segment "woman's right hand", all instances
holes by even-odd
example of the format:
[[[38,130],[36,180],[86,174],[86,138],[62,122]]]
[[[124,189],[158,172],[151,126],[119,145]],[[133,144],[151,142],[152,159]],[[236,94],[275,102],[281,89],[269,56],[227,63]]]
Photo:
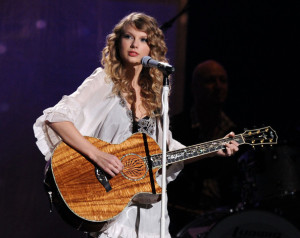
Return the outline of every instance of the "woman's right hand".
[[[98,149],[94,155],[89,156],[93,161],[107,173],[111,176],[113,177],[122,171],[123,167],[123,165],[119,159],[115,156],[99,150]]]

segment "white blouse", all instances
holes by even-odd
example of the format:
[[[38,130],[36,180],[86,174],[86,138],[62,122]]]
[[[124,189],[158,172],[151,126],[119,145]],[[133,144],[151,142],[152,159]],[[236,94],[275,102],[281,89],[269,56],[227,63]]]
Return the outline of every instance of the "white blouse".
[[[35,136],[37,140],[36,144],[40,150],[45,156],[46,162],[50,159],[53,151],[56,145],[61,142],[61,138],[45,123],[47,121],[51,122],[68,121],[72,122],[82,135],[94,137],[98,138],[109,143],[118,144],[124,141],[132,135],[132,115],[123,98],[112,93],[113,82],[107,77],[102,68],[97,68],[82,84],[72,95],[65,96],[53,107],[46,109],[40,117],[36,121],[33,127]],[[102,238],[107,237],[115,238],[119,237],[126,238],[131,238],[135,237],[144,238],[160,238],[161,205],[161,201],[144,206],[134,202],[122,211],[116,219],[109,221],[101,232],[91,234]],[[162,149],[162,128],[161,121],[157,119],[154,124],[154,128],[150,128],[150,134]],[[174,180],[183,167],[183,163],[179,162],[168,167],[167,172],[167,183]],[[184,146],[172,138],[171,132],[168,131],[167,145],[169,150],[180,149]],[[169,217],[166,211],[165,225],[166,229],[166,237],[171,237],[168,231],[169,221]],[[156,180],[161,185],[161,176],[157,173]]]

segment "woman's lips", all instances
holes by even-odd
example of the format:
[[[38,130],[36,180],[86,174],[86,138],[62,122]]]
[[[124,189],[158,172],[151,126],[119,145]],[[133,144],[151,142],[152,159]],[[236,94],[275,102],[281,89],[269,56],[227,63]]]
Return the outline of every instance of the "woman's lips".
[[[139,54],[137,52],[133,51],[129,51],[129,55],[132,56],[137,56]]]

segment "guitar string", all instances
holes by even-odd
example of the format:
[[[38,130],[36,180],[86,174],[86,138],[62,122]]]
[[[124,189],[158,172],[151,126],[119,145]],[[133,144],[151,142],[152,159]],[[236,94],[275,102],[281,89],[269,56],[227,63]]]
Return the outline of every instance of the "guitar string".
[[[175,154],[181,153],[179,151],[183,151],[185,150],[197,152],[196,156],[197,155],[205,154],[206,153],[205,151],[210,148],[216,143],[219,145],[215,146],[214,147],[214,151],[217,151],[219,146],[223,146],[222,144],[225,142],[233,140],[237,141],[241,140],[243,137],[246,141],[248,137],[253,139],[254,136],[258,136],[267,133],[269,133],[269,128],[263,128],[258,131],[250,134],[245,133],[237,135],[236,136],[234,139],[232,138],[224,138],[208,142],[201,144],[194,145],[180,150],[173,151],[168,152],[169,157]],[[157,154],[157,155],[150,156],[153,158],[153,163],[157,164],[158,160],[161,160],[161,154]],[[199,149],[204,150],[200,153]],[[213,151],[208,151],[208,153],[209,153]],[[186,152],[184,153],[190,153],[188,152],[184,151]],[[255,140],[258,138],[254,139]]]
[[[168,152],[169,157],[170,157],[175,154],[179,154],[181,151],[186,154],[191,152],[192,150],[195,154],[196,151],[196,155],[202,155],[200,154],[210,153],[219,149],[218,147],[223,146],[221,147],[225,146],[221,144],[225,143],[224,142],[233,140],[231,139],[233,138],[221,138],[223,139],[213,140],[215,141],[206,142],[202,144],[199,144],[187,147],[179,150],[173,151]],[[154,155],[150,156],[153,158],[153,163],[160,165],[161,159],[162,154],[156,154],[158,155]],[[213,146],[215,149],[212,151],[207,151],[208,149],[212,147],[213,143],[214,144],[217,143],[217,146]],[[236,138],[233,139],[236,140],[243,138],[242,137],[241,135],[236,135]],[[200,152],[199,154],[200,150],[202,150],[201,153]]]

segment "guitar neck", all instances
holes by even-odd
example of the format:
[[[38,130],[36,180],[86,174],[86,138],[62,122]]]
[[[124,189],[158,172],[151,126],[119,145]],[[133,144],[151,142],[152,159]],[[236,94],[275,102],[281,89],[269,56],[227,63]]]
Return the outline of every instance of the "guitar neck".
[[[207,142],[198,144],[191,146],[185,147],[185,148],[173,151],[167,152],[166,157],[166,163],[167,165],[186,160],[194,158],[203,155],[212,153],[225,148],[225,143],[227,143],[233,140],[239,143],[240,145],[245,144],[242,134],[238,134],[240,135],[237,135],[233,138],[224,138]],[[155,167],[161,167],[162,163],[162,154],[151,155],[152,166]]]

